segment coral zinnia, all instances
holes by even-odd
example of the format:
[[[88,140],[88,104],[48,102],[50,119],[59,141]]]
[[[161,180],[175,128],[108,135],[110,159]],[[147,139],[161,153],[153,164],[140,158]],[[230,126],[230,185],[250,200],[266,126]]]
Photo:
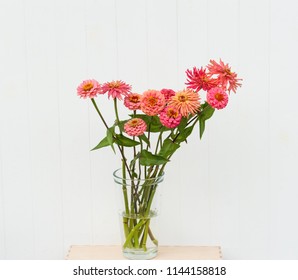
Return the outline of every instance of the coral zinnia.
[[[190,114],[194,114],[195,113],[199,110],[200,104],[200,98],[198,93],[190,89],[185,89],[181,91],[179,91],[170,99],[169,105],[176,109],[180,112],[182,116],[186,117]]]
[[[171,89],[163,89],[160,91],[164,96],[166,101],[169,101],[171,97],[175,95],[175,91],[174,91]]]
[[[131,136],[138,136],[143,135],[147,128],[146,122],[139,118],[134,118],[128,121],[124,124],[124,129],[127,134]]]
[[[122,100],[123,97],[121,96],[126,96],[129,92],[130,94],[131,86],[120,80],[118,80],[116,81],[108,82],[102,85],[102,92],[104,93],[108,93],[108,97],[112,97],[113,99],[118,98],[116,99]]]
[[[216,87],[211,89],[210,89],[207,94],[207,101],[210,105],[212,107],[218,109],[222,109],[227,106],[228,100],[228,95],[224,90],[223,88]]]
[[[201,69],[197,69],[196,67],[193,67],[193,70],[189,70],[189,68],[186,72],[187,76],[187,81],[186,83],[187,87],[192,89],[198,91],[202,89],[206,91],[217,85],[217,80],[214,79],[207,75],[206,70],[201,67]]]
[[[164,126],[169,128],[173,128],[177,127],[180,123],[182,116],[177,109],[168,106],[159,114],[160,121]]]
[[[235,93],[238,86],[242,86],[240,82],[242,79],[237,78],[237,74],[236,73],[231,71],[231,66],[230,68],[228,64],[225,64],[220,58],[220,63],[215,62],[214,60],[210,60],[210,64],[207,67],[210,73],[210,75],[218,75],[217,79],[220,84],[224,87],[230,92],[231,90]]]
[[[77,88],[77,94],[82,98],[93,98],[97,96],[97,94],[102,94],[101,87],[99,83],[96,80],[92,79],[90,80],[86,80],[81,83]]]
[[[163,94],[156,90],[149,90],[144,92],[141,98],[141,110],[146,114],[150,116],[153,116],[158,114],[162,111],[165,106],[165,98]]]
[[[141,95],[136,93],[131,93],[126,96],[125,96],[124,100],[124,104],[128,109],[132,110],[136,110],[140,109],[141,99]]]

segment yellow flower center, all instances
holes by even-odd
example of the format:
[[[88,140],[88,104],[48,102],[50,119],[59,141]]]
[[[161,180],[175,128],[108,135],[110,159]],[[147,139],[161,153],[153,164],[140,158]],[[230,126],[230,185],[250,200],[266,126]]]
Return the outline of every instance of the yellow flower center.
[[[119,81],[113,81],[109,83],[109,87],[112,88],[117,88],[121,85]]]
[[[177,111],[173,109],[168,109],[167,113],[166,113],[169,118],[177,118],[178,114],[178,111]]]
[[[139,122],[137,119],[132,119],[130,122],[130,126],[133,127],[134,127],[138,126]]]
[[[88,91],[93,88],[93,84],[90,82],[88,83],[87,83],[83,86],[83,90],[86,91]]]
[[[187,96],[185,95],[180,95],[179,97],[178,95],[178,100],[181,102],[186,102],[187,100]]]
[[[225,71],[227,75],[231,75],[232,73],[230,69],[228,68],[226,68]]]
[[[129,98],[130,102],[137,103],[141,100],[140,99],[139,96],[130,96]]]
[[[224,99],[224,95],[221,93],[216,93],[215,95],[215,99],[218,101],[222,101]]]
[[[157,103],[157,99],[154,97],[149,97],[148,100],[149,105],[151,106],[155,106]]]

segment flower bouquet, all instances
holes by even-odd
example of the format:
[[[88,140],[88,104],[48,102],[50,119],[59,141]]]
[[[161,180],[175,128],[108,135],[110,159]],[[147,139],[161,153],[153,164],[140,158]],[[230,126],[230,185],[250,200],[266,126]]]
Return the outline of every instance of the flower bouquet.
[[[187,77],[186,88],[178,91],[170,89],[148,90],[141,94],[133,92],[131,86],[120,80],[105,83],[101,84],[93,79],[83,81],[77,88],[78,95],[83,98],[90,98],[93,105],[106,130],[106,136],[91,150],[96,150],[110,146],[115,153],[119,152],[122,162],[121,167],[114,172],[114,180],[121,188],[123,207],[121,211],[121,218],[123,237],[123,253],[127,258],[136,259],[145,259],[152,258],[157,255],[158,242],[151,226],[151,219],[156,216],[157,210],[154,205],[154,198],[158,186],[163,180],[165,168],[175,152],[182,144],[187,143],[187,139],[194,130],[194,128],[198,123],[200,139],[204,133],[206,120],[212,117],[215,109],[222,109],[227,106],[230,92],[235,92],[241,84],[237,74],[231,71],[230,66],[222,61],[212,61],[205,67],[188,69],[186,73]],[[110,124],[106,121],[94,98],[105,94],[113,100],[115,117]],[[120,118],[118,111],[119,101],[129,110],[127,118]],[[200,91],[205,91],[205,101],[201,99]]]

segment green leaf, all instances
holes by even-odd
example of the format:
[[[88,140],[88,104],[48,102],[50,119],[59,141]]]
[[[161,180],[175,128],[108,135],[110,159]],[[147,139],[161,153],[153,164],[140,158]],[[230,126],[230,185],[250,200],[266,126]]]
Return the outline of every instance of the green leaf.
[[[201,139],[205,130],[205,121],[212,117],[213,113],[214,113],[215,109],[210,106],[206,101],[202,106],[203,110],[199,113],[199,117],[200,131],[200,139]]]
[[[120,121],[117,125],[119,127],[120,131],[124,131],[124,124],[129,120],[122,120],[124,121]]]
[[[107,130],[107,140],[112,149],[113,149],[113,150],[115,154],[115,150],[113,145],[114,141],[114,140],[113,136],[115,127],[114,126],[108,129]]]
[[[134,115],[133,114],[129,115],[130,117],[135,118],[139,118],[145,121],[147,125],[150,123],[151,123],[151,117],[147,115],[143,114],[138,114]]]
[[[146,150],[142,150],[140,154],[140,164],[145,166],[160,165],[161,165],[169,161],[169,160],[163,157],[158,155],[154,155],[150,152]]]
[[[141,134],[143,135],[138,136],[141,142],[142,141],[144,141],[150,148],[150,142],[148,138],[145,134]]]
[[[184,130],[187,125],[188,119],[184,117],[183,117],[180,122],[179,126],[178,127],[178,131],[181,132]]]
[[[203,107],[203,109],[200,113],[199,115],[200,119],[205,120],[206,120],[212,117],[212,116],[214,112],[216,110],[207,103],[204,103],[202,107]]]
[[[202,138],[205,128],[205,120],[200,119],[199,121],[200,127],[200,140]]]
[[[106,137],[102,139],[97,146],[92,149],[91,151],[99,149],[110,145],[107,139],[107,137]]]
[[[164,132],[165,131],[170,130],[170,128],[164,127],[161,123],[158,116],[150,116],[142,114],[136,114],[135,116],[133,115],[129,115],[132,117],[139,118],[145,121],[147,125],[147,127],[146,131],[149,131],[154,133],[156,132],[160,132],[162,128]]]
[[[132,147],[140,144],[141,143],[134,140],[124,136],[120,134],[119,134],[115,136],[117,137],[116,138],[115,142],[120,145],[127,147]]]
[[[140,156],[140,153],[139,151],[136,155],[131,161],[129,166],[130,170],[132,170],[134,165],[135,165],[135,164],[138,158],[139,160]]]
[[[179,144],[175,143],[171,140],[169,139],[165,139],[161,148],[158,154],[159,155],[165,158],[166,158],[174,153],[180,146]]]
[[[186,128],[181,132],[180,133],[177,137],[176,140],[176,142],[180,143],[184,141],[186,141],[187,137],[191,134],[194,126],[193,125],[191,126]]]

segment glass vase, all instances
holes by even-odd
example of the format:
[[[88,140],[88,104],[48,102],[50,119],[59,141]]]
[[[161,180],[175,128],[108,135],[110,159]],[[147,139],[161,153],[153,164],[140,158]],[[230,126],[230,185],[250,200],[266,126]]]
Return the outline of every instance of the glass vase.
[[[159,193],[160,185],[163,181],[164,175],[152,177],[153,176],[147,176],[147,178],[138,178],[132,175],[132,178],[124,176],[122,169],[118,169],[113,174],[114,181],[116,185],[117,191],[119,210],[120,229],[121,235],[123,256],[129,259],[135,259],[144,260],[154,258],[158,252],[157,218],[159,213],[159,203],[160,205]]]

